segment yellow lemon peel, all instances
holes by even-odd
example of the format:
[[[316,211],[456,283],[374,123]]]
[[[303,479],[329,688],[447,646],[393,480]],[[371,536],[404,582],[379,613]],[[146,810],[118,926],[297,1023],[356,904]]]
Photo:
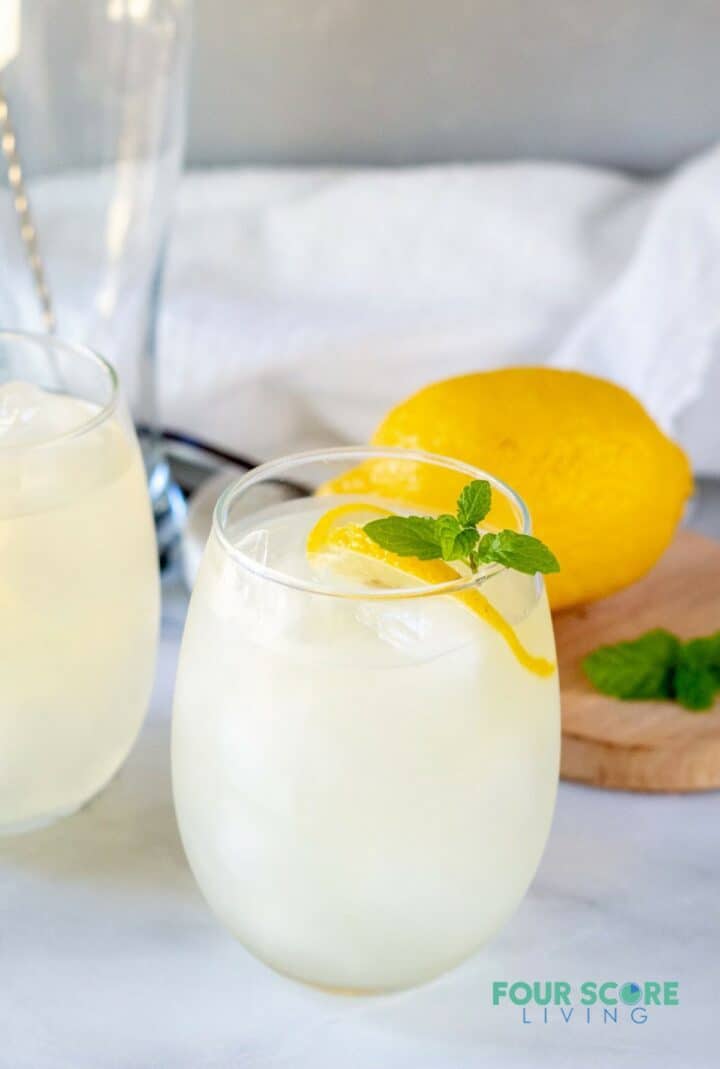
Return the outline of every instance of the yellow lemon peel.
[[[358,514],[389,515],[389,511],[373,504],[347,503],[332,508],[319,519],[308,535],[306,546],[308,555],[314,556],[331,551],[350,552],[378,562],[430,585],[450,582],[461,577],[459,572],[443,560],[422,560],[412,557],[403,557],[383,548],[371,539],[360,524],[352,522],[339,523],[349,516]],[[547,677],[554,673],[555,665],[545,658],[533,655],[521,643],[514,629],[481,592],[474,587],[453,592],[449,595],[461,602],[472,612],[499,633],[521,665],[538,676]]]

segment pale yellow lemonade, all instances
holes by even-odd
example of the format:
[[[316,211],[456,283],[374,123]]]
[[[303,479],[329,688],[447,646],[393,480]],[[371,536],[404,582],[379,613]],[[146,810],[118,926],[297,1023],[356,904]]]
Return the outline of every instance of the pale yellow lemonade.
[[[0,831],[21,831],[77,809],[110,779],[130,750],[140,727],[151,688],[156,648],[159,600],[155,542],[142,462],[134,437],[114,414],[103,418],[98,406],[68,395],[49,392],[29,383],[11,382],[0,385]]]
[[[357,554],[308,553],[308,536],[339,501],[313,497],[267,510],[230,533],[231,548],[215,529],[208,544],[189,611],[177,684],[173,733],[174,794],[182,839],[195,875],[213,910],[251,951],[279,971],[323,987],[356,991],[388,990],[418,984],[460,962],[487,940],[516,908],[536,870],[550,827],[558,779],[559,701],[553,634],[542,581],[502,569],[478,587],[477,604],[452,594],[403,597],[403,587],[418,587],[417,579]],[[397,502],[379,502],[398,512]]]

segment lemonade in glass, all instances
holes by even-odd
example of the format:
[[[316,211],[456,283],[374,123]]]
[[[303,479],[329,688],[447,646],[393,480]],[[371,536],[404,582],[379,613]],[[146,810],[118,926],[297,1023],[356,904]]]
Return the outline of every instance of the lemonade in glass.
[[[491,562],[472,571],[462,563],[398,555],[369,539],[364,528],[380,517],[438,513],[432,488],[457,488],[479,479],[491,486],[494,506],[478,533],[491,533],[497,525],[530,535],[530,520],[521,499],[499,480],[462,464],[418,452],[352,448],[298,455],[256,468],[221,497],[189,609],[176,688],[172,743],[174,796],[183,843],[196,878],[212,909],[252,953],[282,973],[325,988],[359,992],[385,991],[419,984],[459,963],[490,938],[518,905],[538,865],[549,832],[558,780],[559,698],[552,627],[542,579]],[[384,495],[334,494],[333,479],[358,467],[385,467]],[[293,497],[268,506],[269,486]]]
[[[120,403],[114,370],[91,351],[40,336],[0,331],[0,834],[28,830],[76,810],[103,787],[123,762],[140,728],[152,684],[158,624],[159,593],[156,546],[142,462],[132,427]]]

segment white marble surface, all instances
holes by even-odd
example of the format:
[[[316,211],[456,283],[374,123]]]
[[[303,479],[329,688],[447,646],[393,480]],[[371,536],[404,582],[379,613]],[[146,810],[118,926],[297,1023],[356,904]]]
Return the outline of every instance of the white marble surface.
[[[104,794],[78,815],[49,829],[0,843],[0,1068],[5,1069],[236,1069],[291,1066],[295,1069],[469,1069],[482,1066],[516,1069],[622,1067],[705,1069],[717,1064],[717,992],[720,987],[720,800],[718,794],[690,797],[632,796],[562,784],[551,838],[532,890],[507,928],[471,962],[432,985],[406,994],[374,999],[346,999],[311,991],[278,977],[252,959],[211,917],[192,879],[178,839],[171,802],[168,745],[172,683],[180,625],[177,597],[169,606],[162,641],[158,682],[146,727],[128,763]],[[599,1020],[523,1024],[516,1008],[491,1006],[492,979],[625,980],[679,980],[680,1006],[654,1009],[645,1024]]]

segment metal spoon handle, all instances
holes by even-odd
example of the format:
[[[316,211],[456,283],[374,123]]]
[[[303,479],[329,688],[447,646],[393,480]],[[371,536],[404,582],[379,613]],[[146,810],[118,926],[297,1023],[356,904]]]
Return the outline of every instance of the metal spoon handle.
[[[40,306],[45,331],[52,335],[56,329],[56,319],[39,246],[36,227],[33,221],[30,203],[25,184],[23,170],[17,148],[17,140],[10,117],[7,97],[0,78],[0,145],[7,164],[8,180],[18,220],[20,234],[32,276],[35,290]]]

